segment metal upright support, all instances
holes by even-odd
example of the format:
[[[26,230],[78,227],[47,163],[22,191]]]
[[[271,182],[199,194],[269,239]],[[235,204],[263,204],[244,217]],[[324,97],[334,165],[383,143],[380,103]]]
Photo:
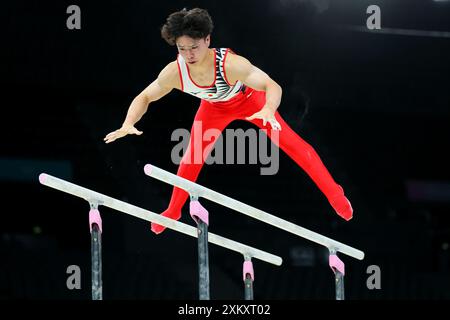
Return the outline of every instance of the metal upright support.
[[[210,300],[209,266],[208,243],[208,229],[209,221],[208,212],[199,202],[197,197],[191,195],[190,210],[190,214],[191,216],[197,224],[198,240],[198,253],[199,275],[199,300]]]
[[[339,259],[336,253],[336,250],[332,249],[330,249],[329,261],[329,265],[334,273],[335,275],[335,284],[336,300],[343,300],[345,299],[344,290],[344,284],[345,266],[343,262]]]
[[[91,266],[92,288],[92,300],[103,300],[102,291],[102,265],[101,244],[102,220],[100,214],[98,210],[98,203],[94,202],[90,202],[89,222],[91,237]]]
[[[254,272],[253,265],[251,261],[251,257],[245,256],[245,260],[243,264],[243,278],[245,286],[244,295],[245,293],[245,300],[253,300],[254,298],[253,290]]]

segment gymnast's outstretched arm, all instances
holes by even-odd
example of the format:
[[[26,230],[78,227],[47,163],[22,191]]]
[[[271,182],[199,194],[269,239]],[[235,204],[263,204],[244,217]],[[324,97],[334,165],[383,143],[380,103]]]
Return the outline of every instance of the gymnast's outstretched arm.
[[[139,121],[146,112],[150,103],[158,100],[172,91],[173,88],[180,88],[180,83],[176,61],[175,61],[168,64],[160,73],[156,80],[155,80],[138,95],[133,100],[128,110],[125,120],[120,128],[106,135],[104,139],[106,143],[112,142],[129,134],[141,135],[143,132],[135,128],[135,124]]]

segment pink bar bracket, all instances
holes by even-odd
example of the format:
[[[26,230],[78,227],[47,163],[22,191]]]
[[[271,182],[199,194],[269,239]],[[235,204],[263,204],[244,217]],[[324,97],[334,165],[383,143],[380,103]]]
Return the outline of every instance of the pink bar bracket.
[[[89,212],[89,224],[91,234],[92,232],[92,227],[94,223],[98,225],[100,231],[102,234],[102,220],[99,212],[98,209],[91,209]]]
[[[252,262],[249,260],[245,260],[243,264],[243,278],[244,282],[245,282],[247,274],[249,274],[253,282],[254,280],[254,271]]]
[[[340,272],[343,275],[345,275],[345,266],[343,262],[339,259],[337,255],[333,254],[332,253],[329,257],[329,265],[335,274],[336,274],[336,270]]]
[[[190,214],[191,216],[198,225],[200,219],[202,221],[207,225],[209,225],[209,215],[207,210],[201,205],[199,201],[193,199],[190,203]]]

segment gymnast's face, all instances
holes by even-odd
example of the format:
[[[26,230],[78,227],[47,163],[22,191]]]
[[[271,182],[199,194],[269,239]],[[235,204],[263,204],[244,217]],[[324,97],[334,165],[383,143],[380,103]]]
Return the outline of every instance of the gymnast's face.
[[[186,36],[182,36],[176,39],[176,44],[179,53],[184,59],[188,64],[193,65],[197,64],[205,59],[208,53],[208,49],[210,44],[210,37],[209,34],[206,38],[198,39],[194,39],[190,37]]]

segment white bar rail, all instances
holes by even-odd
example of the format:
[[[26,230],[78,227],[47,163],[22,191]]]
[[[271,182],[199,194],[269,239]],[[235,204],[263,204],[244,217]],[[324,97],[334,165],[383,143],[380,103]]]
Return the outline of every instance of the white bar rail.
[[[302,227],[253,207],[236,200],[183,178],[155,166],[148,164],[144,166],[144,171],[147,175],[177,187],[183,189],[192,196],[204,198],[264,222],[309,240],[327,247],[331,251],[339,252],[360,260],[364,259],[364,252]]]
[[[106,206],[111,208],[148,221],[155,222],[166,227],[190,236],[197,238],[197,228],[191,226],[160,215],[127,203],[102,194],[47,174],[43,173],[39,177],[40,183],[58,190],[68,193],[86,200],[91,203]],[[278,256],[269,253],[217,235],[212,233],[208,233],[208,238],[209,242],[228,249],[242,254],[246,258],[256,258],[274,265],[280,266],[282,263],[282,258]]]

